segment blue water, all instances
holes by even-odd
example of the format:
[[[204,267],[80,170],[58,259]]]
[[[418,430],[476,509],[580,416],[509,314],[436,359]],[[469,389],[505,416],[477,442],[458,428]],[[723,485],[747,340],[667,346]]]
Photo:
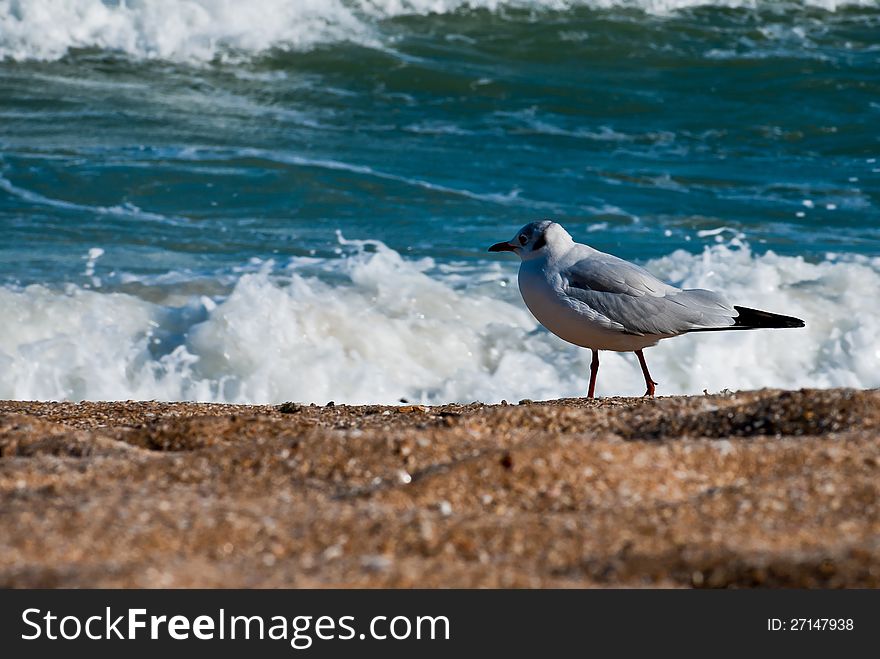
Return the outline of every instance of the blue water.
[[[533,2],[438,3],[284,2],[246,3],[234,10],[219,0],[192,0],[200,15],[168,2],[18,1],[0,0],[0,284],[0,312],[15,329],[0,330],[0,396],[44,398],[144,397],[249,400],[465,399],[577,393],[583,364],[555,364],[554,353],[581,357],[530,324],[513,287],[514,264],[484,250],[534,218],[556,218],[580,241],[653,267],[674,282],[708,278],[708,284],[807,315],[816,301],[802,290],[821,281],[821,316],[853,317],[842,294],[876,294],[880,240],[880,11],[879,3],[745,3],[737,8],[696,2],[571,3]],[[790,370],[791,355],[759,377],[733,378],[729,386],[880,385],[865,367],[880,361],[873,344],[880,318],[872,308],[857,324],[820,326],[797,351],[812,350],[811,362]],[[281,330],[260,334],[274,321],[286,328],[318,317],[327,298],[380,314],[367,331],[373,344],[411,345],[412,355],[395,366],[348,334],[333,335],[338,317],[236,361],[227,350],[277,339]],[[382,283],[363,284],[371,267],[415,300],[441,286],[452,310],[480,298],[499,304],[497,321],[518,334],[499,347],[493,320],[442,311],[384,306]],[[443,348],[471,354],[452,369],[421,361],[411,326],[430,322],[431,342],[468,329],[459,343]],[[679,373],[664,393],[728,386],[721,378],[722,355],[734,345],[718,343],[715,375]],[[235,330],[235,295],[255,281],[251,310],[268,316]],[[534,357],[548,369],[539,384],[510,384],[535,369]],[[607,392],[627,393],[630,364],[621,357],[619,382]],[[354,363],[363,368],[364,386],[340,384]],[[297,383],[326,372],[340,371],[315,390]],[[779,281],[748,278],[772,262]],[[107,334],[121,314],[132,327]],[[758,363],[766,343],[748,345]],[[307,366],[299,352],[325,355]],[[275,292],[294,306],[283,312]],[[854,364],[837,368],[842,354]]]

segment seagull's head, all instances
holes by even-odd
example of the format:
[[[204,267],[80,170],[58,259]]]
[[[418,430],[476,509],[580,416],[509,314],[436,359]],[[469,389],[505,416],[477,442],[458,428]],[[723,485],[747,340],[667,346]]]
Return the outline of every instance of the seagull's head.
[[[561,225],[550,220],[540,220],[531,222],[522,227],[511,241],[497,243],[488,248],[489,252],[502,252],[507,251],[516,253],[523,260],[529,260],[549,255],[572,243],[572,238]]]

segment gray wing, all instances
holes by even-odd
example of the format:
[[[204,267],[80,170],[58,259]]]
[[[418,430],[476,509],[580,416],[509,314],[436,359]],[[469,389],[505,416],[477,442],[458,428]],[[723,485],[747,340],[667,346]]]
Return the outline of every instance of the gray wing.
[[[734,324],[734,318],[737,314],[732,305],[716,292],[700,289],[681,289],[664,283],[642,268],[613,256],[597,252],[560,271],[563,291],[575,304],[582,303],[614,325],[622,327],[625,332],[638,335],[679,334],[696,329],[727,327]]]

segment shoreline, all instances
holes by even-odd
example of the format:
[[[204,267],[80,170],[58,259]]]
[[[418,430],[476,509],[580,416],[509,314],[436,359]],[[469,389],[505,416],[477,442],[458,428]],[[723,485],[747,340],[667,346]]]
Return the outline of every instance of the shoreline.
[[[0,401],[0,584],[11,587],[880,587],[880,390],[770,390],[690,397],[574,399],[502,405],[309,406],[292,403],[273,406],[146,402],[58,403]]]

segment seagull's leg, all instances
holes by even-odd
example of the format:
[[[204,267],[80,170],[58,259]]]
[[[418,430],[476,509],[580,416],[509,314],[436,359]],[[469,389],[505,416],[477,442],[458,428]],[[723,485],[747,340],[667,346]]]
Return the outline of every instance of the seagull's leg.
[[[595,388],[599,366],[599,359],[598,350],[592,348],[592,359],[590,367],[590,371],[591,375],[590,380],[588,394],[588,398],[594,398]]]
[[[646,381],[647,389],[645,396],[653,397],[655,392],[655,386],[657,383],[652,380],[642,351],[641,349],[635,351],[640,363],[642,371]]]

